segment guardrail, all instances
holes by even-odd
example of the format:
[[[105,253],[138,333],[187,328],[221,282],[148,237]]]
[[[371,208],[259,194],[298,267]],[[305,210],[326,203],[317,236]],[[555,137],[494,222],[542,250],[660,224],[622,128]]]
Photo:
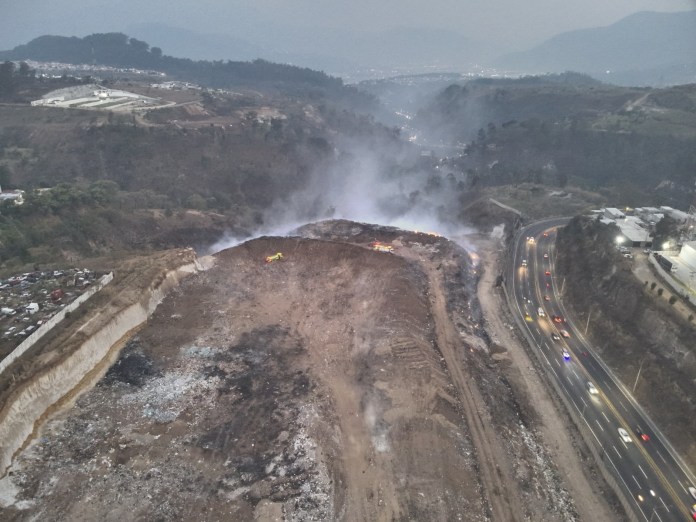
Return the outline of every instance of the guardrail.
[[[0,362],[0,374],[1,374],[39,340],[67,316],[67,314],[77,309],[79,306],[113,280],[113,271],[102,277],[86,291],[73,301],[64,307],[15,348],[9,355]]]

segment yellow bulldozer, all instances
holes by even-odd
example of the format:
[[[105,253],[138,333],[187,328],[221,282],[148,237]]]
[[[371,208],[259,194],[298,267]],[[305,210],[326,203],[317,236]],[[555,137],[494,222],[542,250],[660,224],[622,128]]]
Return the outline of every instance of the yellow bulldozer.
[[[273,262],[274,261],[283,260],[284,258],[283,254],[279,251],[277,254],[271,255],[265,257],[265,263],[268,264]]]

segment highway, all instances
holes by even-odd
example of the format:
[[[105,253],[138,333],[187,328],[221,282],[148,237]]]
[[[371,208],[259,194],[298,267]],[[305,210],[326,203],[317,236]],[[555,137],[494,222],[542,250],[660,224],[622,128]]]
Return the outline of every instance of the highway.
[[[622,489],[634,513],[635,520],[653,522],[696,520],[691,508],[696,502],[687,488],[695,485],[693,475],[646,414],[598,357],[584,336],[585,321],[578,325],[567,314],[559,295],[564,282],[555,276],[555,241],[557,228],[568,220],[556,220],[532,225],[523,230],[514,247],[510,269],[506,279],[514,314],[518,314],[542,364],[574,407],[591,434],[602,461]],[[650,440],[642,440],[638,430],[648,436]],[[620,428],[626,431],[624,437],[619,432]],[[598,315],[602,310],[593,310]]]

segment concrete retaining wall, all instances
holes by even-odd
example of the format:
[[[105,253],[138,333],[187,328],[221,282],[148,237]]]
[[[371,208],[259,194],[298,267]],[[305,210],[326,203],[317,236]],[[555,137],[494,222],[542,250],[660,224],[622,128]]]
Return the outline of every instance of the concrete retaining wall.
[[[198,263],[191,263],[169,272],[156,287],[144,293],[140,301],[124,309],[111,318],[100,330],[91,334],[83,344],[70,356],[43,372],[17,392],[4,407],[0,414],[0,477],[6,473],[15,455],[31,440],[47,417],[62,406],[68,405],[81,393],[89,389],[102,377],[117,358],[121,348],[136,329],[144,323],[171,289],[177,286],[184,277],[199,270]]]

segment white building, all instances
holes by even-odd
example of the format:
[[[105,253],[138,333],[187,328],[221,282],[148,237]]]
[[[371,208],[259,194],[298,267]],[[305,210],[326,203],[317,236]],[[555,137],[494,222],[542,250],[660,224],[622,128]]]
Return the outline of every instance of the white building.
[[[679,261],[683,263],[688,266],[691,271],[696,271],[696,241],[692,241],[690,242],[684,243],[678,257]]]
[[[689,218],[689,213],[667,206],[661,206],[659,211],[669,216],[674,219],[679,223],[682,224],[686,223]]]
[[[605,208],[604,211],[604,216],[609,219],[614,220],[624,219],[627,216],[622,211],[616,208]]]

